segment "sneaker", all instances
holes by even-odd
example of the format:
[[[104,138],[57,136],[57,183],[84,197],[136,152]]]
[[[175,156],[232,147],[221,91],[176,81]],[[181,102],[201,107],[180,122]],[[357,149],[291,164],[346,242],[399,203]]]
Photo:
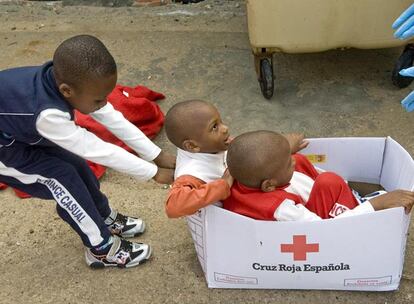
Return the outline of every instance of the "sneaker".
[[[112,234],[117,235],[123,238],[128,238],[137,236],[142,234],[145,230],[145,223],[142,219],[126,216],[119,213],[115,211],[112,211],[109,217],[105,221],[108,227]]]
[[[150,258],[151,254],[151,247],[147,244],[132,242],[122,239],[116,236],[113,236],[113,241],[112,245],[107,254],[102,255],[98,255],[93,253],[90,248],[86,248],[85,253],[86,263],[92,268],[98,268],[111,267],[115,266],[121,268],[127,268],[137,266],[145,262]]]

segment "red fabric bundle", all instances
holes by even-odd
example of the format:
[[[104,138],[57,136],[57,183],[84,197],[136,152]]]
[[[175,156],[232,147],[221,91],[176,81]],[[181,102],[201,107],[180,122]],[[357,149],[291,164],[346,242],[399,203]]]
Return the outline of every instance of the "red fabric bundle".
[[[151,90],[143,86],[138,86],[134,88],[117,85],[108,97],[108,101],[113,105],[115,109],[121,112],[125,117],[129,121],[139,128],[147,136],[152,139],[158,134],[162,127],[164,120],[164,115],[157,104],[152,102],[166,97],[162,94]],[[76,111],[75,112],[75,121],[78,125],[87,129],[91,132],[95,134],[103,140],[117,145],[129,151],[133,151],[130,148],[108,131],[105,127],[94,120],[89,116]]]
[[[158,105],[155,101],[166,98],[163,94],[153,91],[146,87],[142,86],[130,87],[117,85],[108,97],[108,101],[112,104],[114,108],[122,113],[126,119],[136,126],[148,137],[152,140],[160,131],[164,122],[164,115]],[[75,123],[80,126],[85,128],[99,137],[103,140],[119,146],[131,152],[134,152],[120,140],[111,133],[102,125],[94,120],[89,116],[75,110]],[[98,179],[102,177],[106,169],[105,167],[88,161],[90,167]],[[16,189],[14,189],[17,196],[21,198],[27,198],[31,196]],[[0,183],[0,190],[7,188],[7,185]]]

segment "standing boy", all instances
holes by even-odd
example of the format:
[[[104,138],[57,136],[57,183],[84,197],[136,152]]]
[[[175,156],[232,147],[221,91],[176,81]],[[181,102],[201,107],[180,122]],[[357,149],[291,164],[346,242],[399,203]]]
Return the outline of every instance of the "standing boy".
[[[85,247],[85,255],[87,264],[92,267],[99,268],[107,266],[130,267],[138,265],[149,258],[151,254],[151,247],[145,244],[132,242],[123,239],[144,233],[145,225],[141,219],[125,216],[110,208],[106,197],[99,189],[99,183],[84,159],[100,164],[131,175],[142,181],[152,179],[160,183],[169,183],[172,179],[174,158],[163,152],[154,144],[136,127],[125,119],[121,113],[115,110],[106,98],[115,86],[117,79],[117,68],[113,58],[102,42],[93,36],[81,35],[66,40],[56,49],[52,61],[40,66],[16,68],[0,71],[0,181],[38,198],[53,199],[57,202],[57,214],[79,234]],[[84,114],[89,114],[137,152],[143,160],[119,147],[103,141],[93,134],[74,124],[74,109]],[[156,165],[149,162],[152,159]]]

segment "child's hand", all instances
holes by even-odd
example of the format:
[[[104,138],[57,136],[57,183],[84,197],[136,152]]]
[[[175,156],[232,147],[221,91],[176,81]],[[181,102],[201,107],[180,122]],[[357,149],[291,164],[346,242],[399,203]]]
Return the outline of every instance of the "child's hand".
[[[296,153],[305,148],[308,146],[309,142],[304,139],[304,134],[302,133],[291,133],[287,134],[284,134],[285,137],[288,141],[291,149],[291,153],[293,154]]]
[[[163,151],[161,151],[159,155],[154,159],[154,163],[159,167],[164,168],[174,169],[176,164],[176,156],[165,152]]]
[[[371,204],[376,211],[386,209],[397,207],[404,207],[407,214],[410,213],[414,203],[414,192],[410,191],[400,190],[397,190],[381,195],[369,200]]]
[[[159,167],[157,172],[155,176],[153,178],[157,183],[164,184],[171,184],[174,180],[174,170],[172,169],[161,168]]]
[[[234,179],[230,174],[229,170],[227,169],[226,169],[222,177],[228,184],[230,188],[231,187],[234,181]]]

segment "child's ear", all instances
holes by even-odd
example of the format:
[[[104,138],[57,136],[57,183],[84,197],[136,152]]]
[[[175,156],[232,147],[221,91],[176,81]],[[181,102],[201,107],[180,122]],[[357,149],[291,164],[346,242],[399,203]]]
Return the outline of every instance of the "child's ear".
[[[200,148],[194,140],[184,140],[183,145],[182,145],[184,149],[185,150],[189,152],[196,153],[200,152]]]
[[[59,90],[62,95],[66,98],[71,98],[73,94],[73,88],[69,85],[65,83],[61,83],[59,86]]]
[[[276,188],[276,184],[275,180],[271,179],[267,179],[262,181],[260,187],[263,193],[264,192],[271,192],[275,190]]]

